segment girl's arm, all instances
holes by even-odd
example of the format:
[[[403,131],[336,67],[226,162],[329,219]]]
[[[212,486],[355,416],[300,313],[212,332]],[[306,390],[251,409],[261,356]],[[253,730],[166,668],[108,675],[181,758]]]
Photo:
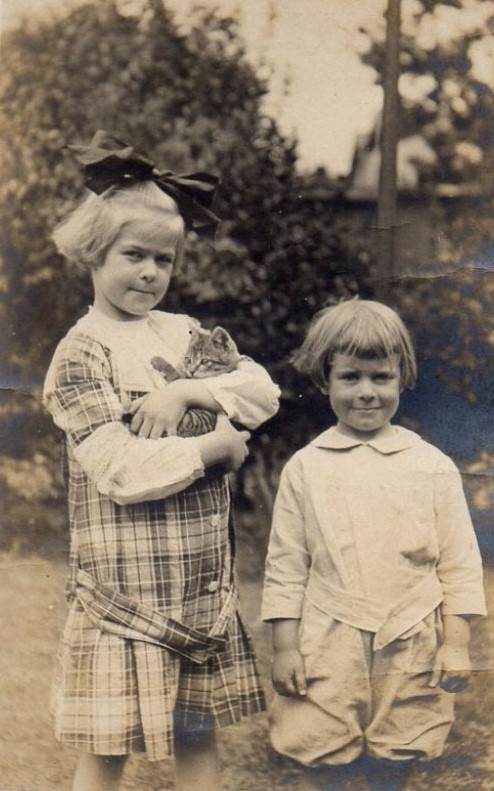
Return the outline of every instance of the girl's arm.
[[[204,380],[180,379],[169,383],[165,389],[153,391],[139,399],[134,400],[129,408],[129,412],[133,417],[130,425],[131,431],[141,437],[157,439],[165,435],[171,436],[176,435],[178,425],[187,410],[193,408],[204,409],[217,413],[221,411],[220,404],[213,398]]]
[[[133,403],[130,411],[134,415],[131,426],[133,432],[145,437],[156,438],[163,436],[165,432],[169,435],[175,434],[179,422],[187,410],[191,408],[206,409],[213,412],[226,414],[229,419],[251,429],[256,428],[274,415],[279,407],[280,389],[272,380],[264,368],[246,357],[241,357],[236,369],[229,373],[198,379],[183,379],[171,383],[165,388],[152,392]],[[200,327],[198,321],[182,316],[186,320],[182,328],[187,338],[191,327]]]
[[[237,432],[224,421],[219,421],[216,431],[202,437],[192,438],[167,437],[159,440],[151,440],[134,437],[122,420],[124,408],[112,385],[110,365],[103,348],[99,343],[85,336],[74,335],[61,344],[50,367],[45,386],[44,401],[55,422],[66,434],[69,447],[73,455],[100,492],[122,505],[163,498],[182,490],[204,474],[205,467],[223,463],[228,467],[238,466],[246,454],[247,432]]]
[[[155,438],[176,434],[178,424],[188,409],[193,408],[206,409],[213,412],[226,414],[228,418],[250,429],[255,428],[273,416],[278,411],[280,391],[263,368],[252,361],[243,359],[239,363],[236,371],[202,379],[182,379],[169,383],[164,389],[156,390],[133,402],[129,410],[133,417],[131,424],[132,431],[142,437]]]
[[[202,387],[198,387],[193,397],[200,398],[200,402],[196,401],[189,405],[224,412],[230,420],[241,424],[249,429],[254,429],[276,414],[279,408],[280,388],[273,382],[265,369],[246,356],[242,356],[235,370],[229,373],[201,379]],[[200,328],[200,323],[195,319],[188,317],[188,325],[187,332],[192,327]],[[211,397],[216,406],[209,406]]]
[[[262,366],[247,358],[242,358],[233,372],[201,380],[221,410],[232,420],[250,429],[254,429],[275,415],[279,408],[280,388],[271,379],[268,373]]]

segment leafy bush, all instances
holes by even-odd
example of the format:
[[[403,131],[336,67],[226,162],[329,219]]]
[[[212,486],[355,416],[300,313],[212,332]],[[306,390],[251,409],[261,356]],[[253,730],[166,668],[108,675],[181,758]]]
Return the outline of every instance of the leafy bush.
[[[0,87],[2,128],[8,144],[0,152],[0,197],[3,207],[0,331],[9,341],[1,363],[4,379],[15,390],[3,414],[5,434],[9,431],[19,390],[37,394],[56,343],[92,300],[87,277],[67,270],[49,240],[50,231],[81,191],[81,177],[75,164],[61,149],[69,142],[88,142],[96,129],[103,128],[132,143],[161,166],[177,171],[202,170],[219,173],[223,183],[216,209],[223,221],[215,247],[194,238],[189,242],[186,267],[167,296],[167,307],[196,315],[207,324],[222,323],[235,336],[242,351],[267,365],[283,386],[285,411],[299,426],[301,385],[287,365],[287,356],[300,341],[308,318],[331,297],[355,293],[366,270],[360,259],[348,250],[336,228],[334,211],[323,205],[317,213],[303,200],[304,182],[296,173],[296,146],[281,134],[275,121],[263,114],[262,101],[268,87],[248,63],[235,21],[201,10],[188,36],[182,35],[161,2],[149,0],[139,18],[124,14],[113,0],[98,0],[48,22],[35,22],[4,36]],[[38,409],[24,411],[26,431],[17,432],[18,447],[13,455],[28,457],[51,441]],[[257,448],[269,457],[275,423],[260,432]],[[294,427],[285,440],[288,452],[300,433]],[[302,419],[313,425],[309,412]]]

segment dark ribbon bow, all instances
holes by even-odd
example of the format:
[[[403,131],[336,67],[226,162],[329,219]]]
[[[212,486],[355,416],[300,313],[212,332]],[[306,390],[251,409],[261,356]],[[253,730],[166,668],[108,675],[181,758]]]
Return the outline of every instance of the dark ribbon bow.
[[[184,220],[187,230],[193,230],[199,235],[212,237],[220,220],[211,209],[215,191],[220,181],[216,176],[201,172],[179,175],[172,172],[158,170],[151,161],[136,152],[134,148],[119,140],[103,130],[98,130],[88,146],[76,145],[66,146],[83,166],[85,184],[93,193],[100,194],[111,187],[121,187],[136,182],[151,180],[164,192],[174,199]]]

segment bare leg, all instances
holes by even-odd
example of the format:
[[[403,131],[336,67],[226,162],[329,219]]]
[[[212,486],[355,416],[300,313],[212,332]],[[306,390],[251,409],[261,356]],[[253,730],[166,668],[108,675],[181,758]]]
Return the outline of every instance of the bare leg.
[[[181,791],[219,791],[219,772],[215,730],[208,730],[200,732],[178,732],[175,741],[175,765],[177,788]]]
[[[84,753],[81,754],[74,779],[73,791],[117,791],[120,781],[127,756],[103,756]]]

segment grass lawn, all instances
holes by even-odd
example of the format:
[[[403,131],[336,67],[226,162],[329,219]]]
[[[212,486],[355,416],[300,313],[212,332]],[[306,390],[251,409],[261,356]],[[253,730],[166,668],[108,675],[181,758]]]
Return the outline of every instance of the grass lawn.
[[[62,557],[42,558],[9,554],[0,555],[0,594],[3,637],[0,659],[0,676],[2,683],[2,704],[0,708],[0,791],[69,791],[76,760],[74,751],[61,747],[53,739],[48,710],[48,704],[53,658],[65,613],[64,595],[65,563]],[[492,791],[494,787],[494,679],[491,669],[494,665],[488,635],[494,633],[494,612],[478,626],[474,643],[475,675],[467,691],[458,697],[457,719],[446,754],[435,766],[415,769],[408,787],[409,791]],[[265,791],[283,789],[290,791],[297,788],[298,769],[272,754],[268,747],[265,715],[260,716],[220,732],[220,748],[224,771],[224,791]],[[127,791],[162,791],[173,788],[173,774],[169,763],[149,764],[144,757],[134,757],[127,766],[122,787]],[[247,547],[242,557],[242,595],[244,613],[254,635],[263,672],[268,673],[268,632],[258,621],[259,584],[244,572],[250,564]],[[494,568],[486,567],[486,585],[488,598],[494,611]],[[352,791],[359,791],[358,783],[352,783]]]

